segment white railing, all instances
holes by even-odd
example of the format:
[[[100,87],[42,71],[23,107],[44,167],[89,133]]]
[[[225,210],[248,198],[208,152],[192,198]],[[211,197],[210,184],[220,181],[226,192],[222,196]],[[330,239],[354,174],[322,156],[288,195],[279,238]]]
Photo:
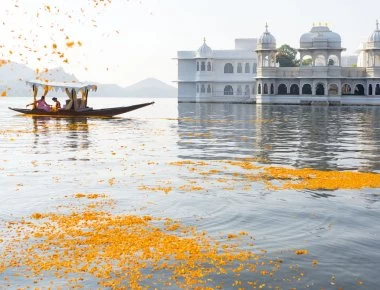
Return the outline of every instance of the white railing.
[[[208,93],[197,93],[197,96],[202,97],[220,97],[243,98],[250,98],[255,96],[256,95],[249,93],[250,94],[241,93],[243,94],[238,94],[235,92],[232,94],[224,94],[224,92],[222,91],[214,91],[216,92]]]

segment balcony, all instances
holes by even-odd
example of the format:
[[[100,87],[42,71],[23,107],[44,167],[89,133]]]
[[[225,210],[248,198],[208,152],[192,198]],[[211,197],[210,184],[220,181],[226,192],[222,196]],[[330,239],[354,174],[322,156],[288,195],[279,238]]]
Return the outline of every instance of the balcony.
[[[325,78],[340,78],[342,74],[342,68],[337,66],[324,66],[316,67],[303,66],[299,67],[275,67],[277,68],[270,67],[258,68],[258,76],[265,78]]]
[[[367,68],[366,69],[366,73],[368,77],[379,78],[380,78],[380,67],[369,67]]]
[[[346,67],[342,68],[342,77],[351,78],[363,78],[367,76],[366,69],[367,68],[360,68],[362,67],[357,68],[351,67]]]
[[[225,95],[224,92],[225,91],[214,91],[211,93],[197,93],[197,97],[202,98],[211,98],[209,97],[216,98],[231,98],[229,99],[235,98],[239,99],[244,98],[248,99],[250,98],[254,98],[256,95],[249,93],[245,94],[244,91],[242,94],[238,94],[235,92],[232,94]]]

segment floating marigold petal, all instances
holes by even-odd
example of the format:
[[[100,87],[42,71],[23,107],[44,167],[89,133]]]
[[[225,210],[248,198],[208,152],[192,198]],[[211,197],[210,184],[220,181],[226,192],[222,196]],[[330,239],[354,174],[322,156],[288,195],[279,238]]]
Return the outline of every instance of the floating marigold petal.
[[[307,255],[309,253],[308,250],[304,249],[298,249],[300,250],[296,250],[295,253],[298,255]]]
[[[74,46],[75,44],[72,40],[71,42],[67,42],[66,45],[66,46],[70,48]]]

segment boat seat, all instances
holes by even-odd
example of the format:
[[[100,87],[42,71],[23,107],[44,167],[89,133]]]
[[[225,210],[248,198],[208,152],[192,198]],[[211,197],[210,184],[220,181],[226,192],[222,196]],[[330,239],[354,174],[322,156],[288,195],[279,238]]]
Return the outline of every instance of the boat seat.
[[[66,103],[64,107],[62,108],[65,110],[70,110],[72,108],[73,102],[72,100],[66,100]]]

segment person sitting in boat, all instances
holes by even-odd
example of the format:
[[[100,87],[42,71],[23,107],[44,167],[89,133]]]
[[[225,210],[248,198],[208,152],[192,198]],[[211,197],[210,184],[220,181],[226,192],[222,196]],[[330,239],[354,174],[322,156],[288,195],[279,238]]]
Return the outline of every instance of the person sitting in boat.
[[[55,103],[56,104],[52,107],[53,111],[57,111],[61,109],[61,104],[56,97],[53,97],[52,99]]]
[[[38,100],[35,102],[27,105],[27,107],[34,104],[35,108],[46,111],[50,112],[51,110],[51,106],[47,104],[45,100],[45,96],[43,96],[45,95],[41,96],[40,100]]]

